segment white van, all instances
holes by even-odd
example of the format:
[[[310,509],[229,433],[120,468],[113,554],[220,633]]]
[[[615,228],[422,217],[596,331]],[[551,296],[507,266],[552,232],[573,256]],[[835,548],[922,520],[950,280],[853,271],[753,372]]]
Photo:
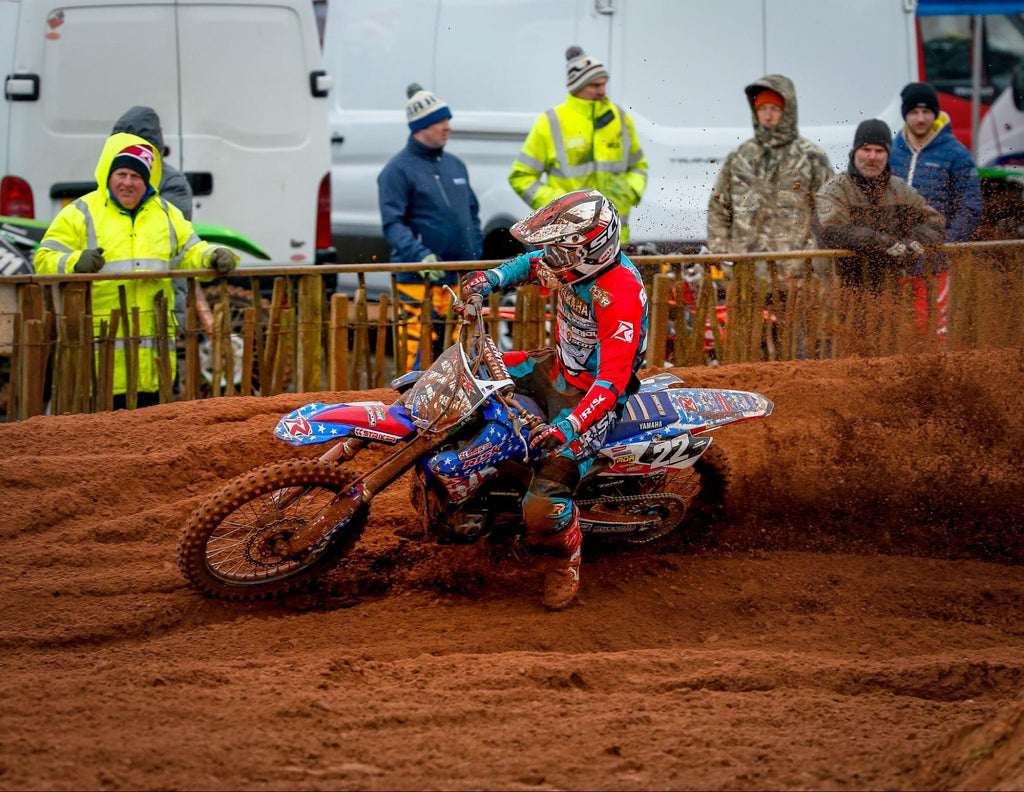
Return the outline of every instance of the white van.
[[[225,226],[248,237],[269,255],[272,263],[310,264],[333,260],[329,229],[330,163],[326,99],[331,83],[324,70],[314,9],[310,0],[146,0],[0,0],[0,67],[5,78],[5,100],[0,107],[0,215],[52,219],[66,202],[94,188],[93,174],[103,143],[116,120],[133,105],[151,106],[158,113],[169,152],[165,160],[185,173],[195,194],[193,221]],[[243,256],[246,267],[260,262]]]
[[[565,48],[575,43],[604,62],[610,74],[609,97],[631,113],[649,163],[649,182],[642,201],[629,220],[634,242],[697,243],[705,238],[707,200],[724,156],[752,133],[751,112],[742,88],[768,72],[791,77],[798,93],[800,133],[824,147],[837,169],[845,166],[857,123],[866,118],[883,118],[895,129],[900,121],[900,89],[918,77],[913,0],[567,0],[479,2],[460,0],[330,0],[324,43],[325,65],[336,84],[330,100],[333,194],[332,225],[341,260],[369,261],[371,255],[388,256],[382,237],[375,179],[388,158],[403,146],[408,133],[404,115],[405,87],[415,80],[447,101],[453,112],[449,150],[466,161],[472,185],[480,201],[485,235],[484,258],[501,258],[508,241],[507,227],[529,210],[508,184],[508,173],[533,122],[544,110],[565,100]]]

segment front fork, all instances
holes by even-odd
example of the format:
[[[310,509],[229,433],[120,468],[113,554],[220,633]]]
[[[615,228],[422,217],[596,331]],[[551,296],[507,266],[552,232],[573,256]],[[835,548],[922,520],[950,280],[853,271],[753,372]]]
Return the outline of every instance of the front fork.
[[[367,445],[369,441],[362,438],[353,437],[339,441],[318,458],[320,462],[349,461],[354,458],[359,451]],[[278,490],[270,495],[270,500],[275,507],[283,510],[293,503],[295,499],[301,495],[304,490],[302,486],[294,486]]]
[[[369,503],[373,497],[411,468],[421,457],[440,445],[447,438],[445,433],[432,435],[420,435],[364,476],[353,481],[345,493],[340,493],[328,507],[315,519],[298,529],[287,541],[288,554],[296,555],[315,546],[332,530],[348,520],[357,509]],[[343,455],[343,451],[338,453],[338,459]]]

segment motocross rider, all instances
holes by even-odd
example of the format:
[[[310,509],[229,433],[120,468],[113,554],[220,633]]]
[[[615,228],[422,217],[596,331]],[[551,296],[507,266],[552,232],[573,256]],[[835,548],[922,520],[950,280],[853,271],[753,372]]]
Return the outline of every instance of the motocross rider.
[[[577,190],[558,197],[511,226],[511,234],[526,245],[539,247],[490,270],[470,273],[462,291],[469,306],[494,290],[506,290],[529,282],[558,292],[554,349],[505,353],[504,359],[519,391],[533,397],[546,413],[548,422],[530,432],[530,446],[546,452],[535,467],[534,477],[522,504],[530,544],[546,555],[543,604],[552,611],[568,607],[578,592],[582,537],[578,509],[571,497],[617,419],[627,398],[639,385],[636,373],[643,364],[647,345],[648,309],[646,292],[636,266],[620,251],[620,219],[614,205],[597,190]]]

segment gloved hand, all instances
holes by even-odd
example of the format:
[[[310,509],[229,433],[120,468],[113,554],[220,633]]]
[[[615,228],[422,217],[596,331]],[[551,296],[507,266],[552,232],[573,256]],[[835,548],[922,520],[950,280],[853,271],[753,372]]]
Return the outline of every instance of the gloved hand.
[[[462,293],[466,299],[471,295],[479,295],[483,297],[487,296],[493,289],[494,283],[485,271],[476,271],[469,274],[468,278],[462,288]]]
[[[474,320],[479,316],[482,311],[483,299],[481,295],[477,294],[473,294],[466,297],[464,301],[456,304],[454,310],[467,320]]]
[[[563,446],[576,437],[569,420],[563,418],[551,424],[541,424],[530,431],[529,438],[530,448],[538,450],[549,451]]]
[[[426,284],[434,281],[440,281],[444,274],[443,270],[431,269],[424,269],[417,272],[423,279]],[[435,254],[431,253],[421,259],[421,263],[430,264],[435,264],[440,262],[439,257]]]
[[[223,247],[219,247],[212,250],[209,255],[207,262],[208,266],[215,268],[220,276],[225,276],[235,269],[237,262],[235,255],[229,250]]]
[[[80,273],[95,273],[102,269],[105,263],[102,246],[94,249],[87,249],[82,252],[75,266],[75,272]]]
[[[901,258],[907,255],[907,246],[904,242],[897,241],[884,251],[885,253],[894,258]]]
[[[925,251],[924,246],[915,240],[908,243],[908,247],[911,252],[916,256],[922,255]]]

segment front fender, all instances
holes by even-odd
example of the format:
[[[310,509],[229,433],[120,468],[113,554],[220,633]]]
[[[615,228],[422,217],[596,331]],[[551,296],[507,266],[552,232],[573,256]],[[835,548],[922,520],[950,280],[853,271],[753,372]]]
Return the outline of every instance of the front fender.
[[[416,433],[415,429],[404,407],[376,401],[335,404],[310,403],[287,414],[280,419],[274,430],[274,436],[295,446],[312,445],[333,441],[352,436],[393,444],[397,443]]]

